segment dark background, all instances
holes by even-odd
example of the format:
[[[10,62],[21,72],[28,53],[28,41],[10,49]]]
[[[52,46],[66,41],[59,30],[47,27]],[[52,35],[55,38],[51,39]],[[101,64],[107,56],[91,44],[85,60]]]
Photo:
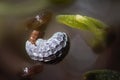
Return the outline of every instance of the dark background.
[[[16,34],[20,34],[23,36],[23,42],[25,42],[24,40],[26,39],[25,35],[21,34],[25,32],[25,27],[24,22],[29,18],[32,16],[33,16],[40,12],[39,11],[40,9],[45,8],[52,10],[53,14],[53,18],[48,27],[45,34],[45,38],[49,38],[53,33],[59,31],[63,31],[69,34],[70,38],[71,45],[70,50],[68,54],[63,61],[58,64],[54,65],[44,65],[44,71],[32,79],[37,80],[80,80],[82,74],[87,71],[90,70],[98,68],[99,69],[103,68],[107,68],[115,70],[119,70],[118,66],[120,65],[118,62],[113,62],[115,61],[111,62],[116,64],[113,64],[109,65],[112,59],[114,58],[110,57],[115,55],[113,54],[104,54],[95,54],[91,49],[85,42],[83,38],[83,36],[87,39],[89,39],[90,38],[88,34],[82,31],[81,31],[67,27],[64,25],[60,24],[55,20],[55,16],[59,14],[79,14],[88,16],[96,18],[111,26],[117,26],[115,25],[119,24],[120,18],[120,1],[118,0],[75,0],[72,4],[68,5],[60,6],[50,5],[46,3],[44,4],[38,0],[34,1],[30,0],[8,0],[4,0],[0,2],[0,3],[5,2],[5,3],[16,4],[24,3],[28,1],[28,2],[32,2],[29,4],[32,6],[37,3],[41,4],[42,5],[37,5],[37,7],[31,8],[29,12],[29,9],[28,12],[19,13],[19,8],[21,7],[18,7],[18,11],[13,12],[12,10],[5,12],[3,8],[3,12],[4,13],[0,12],[1,19],[0,20],[1,39],[7,36],[3,36],[10,33],[12,35]],[[27,4],[27,2],[25,6],[26,8]],[[3,6],[0,6],[1,10],[2,9],[1,7]],[[35,3],[32,5],[30,4]],[[18,37],[19,36],[14,36],[16,37]],[[113,66],[116,65],[117,67]]]

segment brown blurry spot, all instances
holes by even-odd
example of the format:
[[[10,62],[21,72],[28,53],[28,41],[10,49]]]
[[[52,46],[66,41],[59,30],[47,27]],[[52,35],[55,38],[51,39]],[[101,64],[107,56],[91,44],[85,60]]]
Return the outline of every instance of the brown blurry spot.
[[[29,77],[33,77],[32,76],[37,74],[41,72],[42,72],[43,68],[43,65],[37,64],[31,67],[26,67],[24,68],[22,74],[21,72],[21,76],[25,78]]]
[[[43,11],[45,10],[42,11],[34,17],[32,17],[32,18],[28,20],[27,24],[27,28],[30,29],[41,30],[45,29],[46,26],[49,22],[51,20],[52,14],[50,11],[45,11],[47,10]],[[36,16],[39,16],[39,20],[40,20],[39,22],[36,18]]]

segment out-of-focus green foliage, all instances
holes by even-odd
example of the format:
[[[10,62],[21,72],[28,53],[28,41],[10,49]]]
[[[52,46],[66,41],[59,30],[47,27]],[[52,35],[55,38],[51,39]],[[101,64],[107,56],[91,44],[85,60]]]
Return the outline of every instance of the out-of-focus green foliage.
[[[17,2],[15,3],[11,1],[11,3],[6,1],[2,2],[0,2],[0,15],[4,15],[7,16],[12,15],[17,16],[15,15],[19,16],[17,15],[23,15],[32,13],[44,8],[49,5],[48,1],[46,0],[30,0],[26,1],[22,1],[18,3]]]
[[[83,80],[120,80],[120,73],[115,71],[107,70],[95,70],[87,72],[83,75]]]
[[[24,0],[20,1],[15,1],[11,0],[13,1],[0,1],[0,15],[6,15],[4,16],[8,15],[6,16],[13,15],[17,16],[20,15],[24,15],[28,14],[28,15],[35,12],[39,11],[39,10],[47,8],[52,6],[53,5],[57,5],[59,8],[59,5],[63,5],[61,4],[65,5],[73,2],[75,0],[28,0],[22,1]]]
[[[92,32],[90,33],[94,34],[94,38],[90,41],[91,40],[87,41],[88,45],[92,46],[90,47],[95,47],[97,44],[97,47],[99,43],[102,47],[104,44],[105,30],[107,27],[107,25],[100,21],[96,19],[90,17],[79,15],[58,15],[57,18],[58,22],[62,23],[70,27],[82,30],[86,30]]]

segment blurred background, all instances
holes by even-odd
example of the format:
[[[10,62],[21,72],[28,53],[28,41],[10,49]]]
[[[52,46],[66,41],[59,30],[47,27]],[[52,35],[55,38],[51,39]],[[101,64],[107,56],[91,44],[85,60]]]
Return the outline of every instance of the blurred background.
[[[64,60],[59,63],[54,65],[46,64],[45,63],[43,72],[33,77],[33,80],[80,80],[82,74],[88,70],[106,68],[117,70],[120,70],[119,67],[120,63],[115,63],[116,67],[112,64],[110,64],[111,58],[112,60],[111,55],[95,54],[91,49],[85,42],[82,36],[86,36],[87,39],[90,39],[89,35],[84,32],[80,31],[76,29],[69,28],[64,25],[60,24],[55,20],[55,16],[61,14],[79,14],[89,16],[98,19],[111,26],[115,26],[115,25],[119,24],[120,18],[120,1],[118,0],[1,0],[0,3],[0,33],[1,51],[3,47],[3,46],[10,43],[14,45],[9,45],[8,49],[9,48],[19,46],[16,48],[20,49],[17,51],[20,53],[14,53],[20,55],[28,60],[29,60],[29,58],[26,53],[24,48],[24,44],[27,39],[27,33],[25,24],[27,23],[27,20],[36,15],[41,11],[39,10],[46,9],[51,10],[53,14],[53,17],[45,33],[45,38],[49,38],[52,34],[58,31],[63,31],[69,34],[70,38],[71,45],[70,50],[68,54],[65,58]],[[11,61],[11,58],[6,58],[6,55],[10,54],[9,52],[4,56],[2,56],[2,57]],[[1,60],[0,66],[1,65],[5,62]],[[14,66],[16,64],[10,63]],[[0,55],[5,54],[1,52],[1,54]],[[7,40],[8,37],[12,37],[8,39]],[[11,40],[11,38],[13,39],[15,40]]]

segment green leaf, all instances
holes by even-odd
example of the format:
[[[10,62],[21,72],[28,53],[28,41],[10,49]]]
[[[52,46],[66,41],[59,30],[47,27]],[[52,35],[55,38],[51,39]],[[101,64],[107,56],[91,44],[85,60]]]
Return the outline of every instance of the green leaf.
[[[58,22],[59,22],[68,26],[74,28],[82,30],[91,32],[94,36],[94,38],[90,41],[91,40],[86,40],[86,41],[88,44],[89,45],[93,48],[97,45],[102,46],[104,45],[105,29],[107,28],[107,25],[100,21],[96,19],[90,17],[79,15],[58,15],[57,18]],[[104,44],[101,44],[102,43]]]
[[[84,74],[83,75],[83,80],[120,80],[120,73],[115,71],[109,70],[92,70],[94,71],[89,71]]]

